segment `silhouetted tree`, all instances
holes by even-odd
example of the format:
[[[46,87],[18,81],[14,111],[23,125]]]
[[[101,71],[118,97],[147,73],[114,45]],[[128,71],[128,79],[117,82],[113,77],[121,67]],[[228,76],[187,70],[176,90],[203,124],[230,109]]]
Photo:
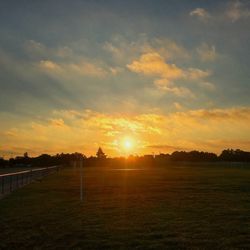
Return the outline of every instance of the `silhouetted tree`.
[[[250,152],[246,152],[239,149],[234,150],[232,149],[226,149],[228,150],[223,150],[219,157],[220,160],[225,161],[232,161],[239,162],[244,161],[242,162],[249,161],[250,161]]]
[[[214,161],[218,160],[217,155],[213,153],[206,152],[192,151],[188,152],[182,151],[174,151],[170,157],[171,160],[176,161]]]
[[[96,155],[98,159],[106,159],[106,155],[105,154],[101,148],[102,147],[99,147],[97,152]]]
[[[6,160],[3,159],[5,158],[0,157],[0,167],[5,167],[6,166],[8,161]]]

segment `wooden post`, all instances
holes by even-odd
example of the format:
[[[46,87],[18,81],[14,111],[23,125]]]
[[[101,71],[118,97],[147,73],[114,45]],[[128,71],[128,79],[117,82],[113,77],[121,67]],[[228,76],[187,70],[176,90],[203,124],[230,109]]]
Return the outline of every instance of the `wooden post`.
[[[33,173],[31,168],[30,173],[30,181],[29,184],[33,179]]]
[[[12,175],[10,175],[10,193],[12,190]]]
[[[83,160],[81,157],[80,162],[80,199],[82,202],[83,198],[83,171],[82,173],[83,169]]]
[[[2,178],[1,176],[2,182],[2,194],[4,194],[4,177],[5,179],[4,175]]]

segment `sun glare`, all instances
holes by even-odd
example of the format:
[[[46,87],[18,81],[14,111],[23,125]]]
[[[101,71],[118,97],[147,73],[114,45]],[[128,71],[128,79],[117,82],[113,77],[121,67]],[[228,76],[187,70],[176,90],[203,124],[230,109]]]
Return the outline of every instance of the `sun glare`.
[[[124,138],[123,145],[124,149],[128,151],[132,149],[133,147],[133,141],[131,139],[127,138],[125,140]]]
[[[132,145],[131,141],[125,141],[125,142],[124,144],[125,148],[129,149],[133,146]]]

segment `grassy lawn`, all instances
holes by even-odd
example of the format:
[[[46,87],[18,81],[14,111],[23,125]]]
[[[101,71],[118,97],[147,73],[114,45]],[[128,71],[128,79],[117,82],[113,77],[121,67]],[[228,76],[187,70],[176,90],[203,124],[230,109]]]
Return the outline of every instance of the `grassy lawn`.
[[[142,166],[138,169],[130,170],[123,170],[110,167],[90,167],[84,169],[84,202],[79,202],[79,168],[72,169],[66,168],[53,175],[47,177],[40,182],[36,182],[14,192],[0,201],[0,249],[167,249],[229,249],[241,249],[250,248],[250,168],[245,167],[185,166],[152,167]]]

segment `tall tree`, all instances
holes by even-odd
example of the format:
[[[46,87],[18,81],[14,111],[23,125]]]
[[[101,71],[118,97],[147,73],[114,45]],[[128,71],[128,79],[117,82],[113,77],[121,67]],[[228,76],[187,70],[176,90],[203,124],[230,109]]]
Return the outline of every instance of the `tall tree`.
[[[96,155],[98,159],[105,159],[106,157],[106,155],[101,148],[102,147],[99,147],[97,152]]]

